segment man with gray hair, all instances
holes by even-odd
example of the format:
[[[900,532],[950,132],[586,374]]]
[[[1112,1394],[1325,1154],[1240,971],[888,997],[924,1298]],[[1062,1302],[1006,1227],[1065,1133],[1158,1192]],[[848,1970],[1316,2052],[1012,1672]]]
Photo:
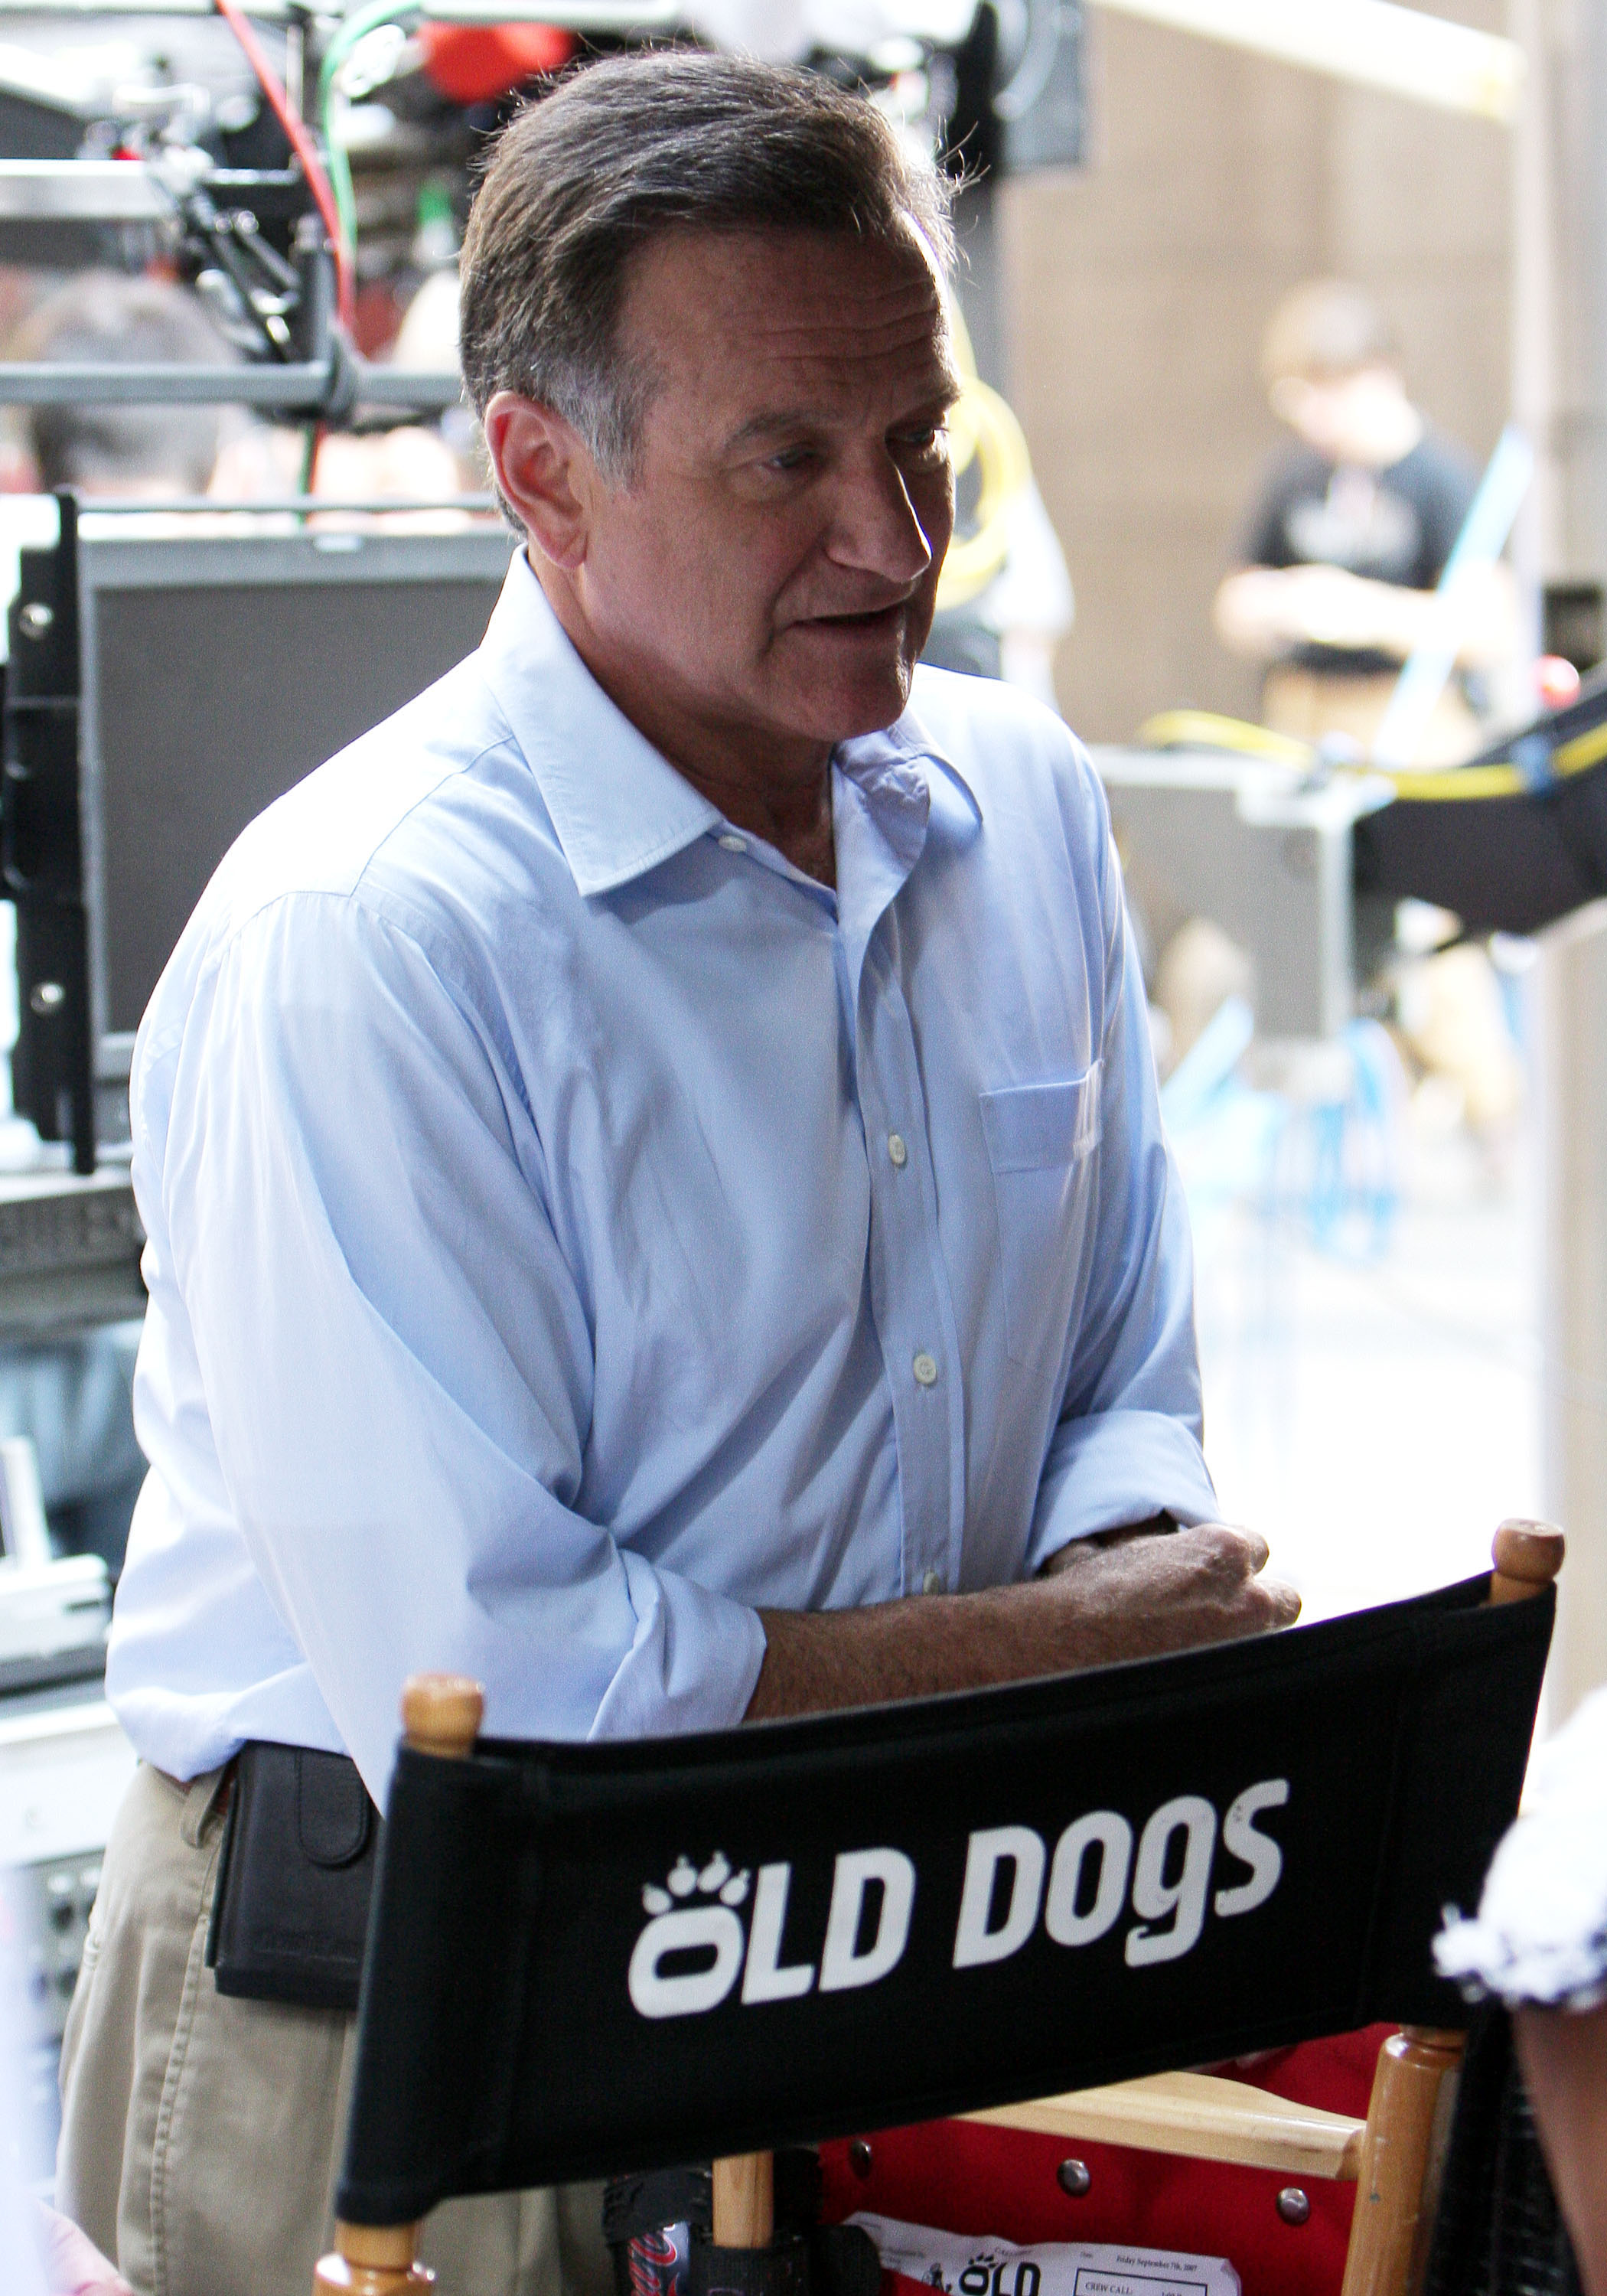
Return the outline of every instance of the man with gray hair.
[[[870,105],[802,73],[681,53],[595,65],[515,121],[492,157],[463,249],[463,362],[504,502],[526,537],[479,653],[269,810],[222,864],[152,1000],[133,1068],[135,1164],[152,1298],[135,1404],[150,1465],[118,1600],[107,1689],[144,1762],[113,1838],[65,2054],[64,2194],[135,2283],[173,2296],[298,2296],[325,2233],[350,2021],[341,2011],[221,1995],[204,1964],[224,1797],[275,1745],[350,1757],[382,1801],[404,1677],[427,1666],[478,1677],[494,1734],[567,1739],[682,1732],[996,1682],[1260,1630],[1293,1617],[1294,1595],[1258,1578],[1265,1545],[1218,1525],[1201,1454],[1186,1217],[1160,1128],[1143,993],[1099,785],[1059,719],[1003,687],[916,669],[953,522],[945,200]],[[545,2289],[595,2264],[594,2194],[455,2203],[424,2230],[455,2292]]]

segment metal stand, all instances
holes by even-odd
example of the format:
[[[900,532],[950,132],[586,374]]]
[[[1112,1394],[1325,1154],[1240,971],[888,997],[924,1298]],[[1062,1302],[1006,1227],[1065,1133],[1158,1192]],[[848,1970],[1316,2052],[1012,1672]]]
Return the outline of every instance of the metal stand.
[[[81,697],[76,501],[61,491],[60,539],[54,550],[23,552],[21,587],[10,612],[10,654],[4,713],[4,794],[0,810],[0,841],[5,891],[16,905],[20,1032],[12,1060],[14,1106],[33,1120],[43,1139],[72,1141],[74,1171],[86,1177],[95,1170],[95,1148],[87,918],[84,904],[79,795]]]

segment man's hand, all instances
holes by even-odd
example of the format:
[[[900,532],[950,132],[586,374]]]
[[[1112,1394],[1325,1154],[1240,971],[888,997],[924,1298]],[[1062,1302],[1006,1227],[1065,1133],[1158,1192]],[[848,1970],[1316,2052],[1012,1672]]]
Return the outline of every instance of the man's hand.
[[[773,1718],[970,1688],[1134,1659],[1266,1632],[1294,1623],[1301,1604],[1293,1588],[1260,1578],[1269,1550],[1259,1536],[1216,1523],[1175,1531],[1164,1520],[1069,1545],[1030,1583],[960,1596],[920,1596],[857,1611],[813,1613],[763,1611],[768,1649],[746,1718]]]
[[[1260,1577],[1270,1554],[1266,1540],[1255,1532],[1213,1522],[1156,1537],[1151,1525],[1070,1543],[1051,1558],[1041,1575],[1071,1604],[1076,1620],[1066,1626],[1088,1648],[1107,1642],[1103,1653],[1076,1662],[1093,1665],[1267,1632],[1294,1623],[1301,1600],[1291,1587]]]

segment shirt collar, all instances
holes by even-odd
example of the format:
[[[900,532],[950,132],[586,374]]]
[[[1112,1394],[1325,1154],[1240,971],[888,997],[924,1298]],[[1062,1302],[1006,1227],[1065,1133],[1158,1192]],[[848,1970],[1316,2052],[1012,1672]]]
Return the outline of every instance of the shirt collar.
[[[649,742],[599,687],[564,633],[521,549],[514,556],[480,652],[480,664],[534,775],[578,890],[585,898],[614,890],[676,854],[719,824],[722,816]]]
[[[840,744],[834,755],[839,769],[860,785],[872,809],[880,812],[888,800],[917,800],[923,823],[930,819],[930,829],[957,841],[966,840],[983,822],[980,802],[967,779],[911,703],[894,725],[882,732],[855,737]],[[936,775],[920,770],[928,766],[938,768]]]
[[[578,889],[586,898],[617,890],[720,826],[724,817],[637,730],[597,685],[564,633],[521,548],[514,556],[480,652],[480,662],[537,782]],[[970,785],[909,708],[891,728],[840,743],[835,761],[859,785],[877,815],[915,813],[936,828],[964,836],[980,824],[980,810]],[[921,773],[922,763],[938,767],[941,775]]]

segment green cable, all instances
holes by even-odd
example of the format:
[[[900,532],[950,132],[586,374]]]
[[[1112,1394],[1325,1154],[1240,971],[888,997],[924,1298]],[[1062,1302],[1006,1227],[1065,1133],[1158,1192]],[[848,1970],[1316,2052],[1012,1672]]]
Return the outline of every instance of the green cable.
[[[318,79],[318,114],[327,156],[327,168],[343,237],[356,274],[357,222],[354,189],[348,155],[332,132],[336,78],[342,65],[360,41],[374,29],[420,12],[419,0],[373,0],[347,19],[332,37],[321,62]]]
[[[371,0],[346,19],[332,37],[320,65],[317,86],[318,117],[327,155],[327,168],[342,234],[356,271],[357,223],[354,191],[348,156],[332,133],[336,76],[353,50],[368,33],[386,24],[430,15],[429,0]],[[510,0],[504,20],[542,22],[548,20],[532,0]]]
[[[357,222],[354,188],[348,158],[344,149],[332,136],[327,114],[323,123],[326,158],[326,168],[334,198],[337,216],[344,244],[350,256],[354,279],[356,275]]]
[[[351,51],[368,33],[382,25],[420,12],[420,0],[369,0],[369,4],[346,19],[332,38],[319,68],[318,94],[321,111],[327,106],[334,78]]]

